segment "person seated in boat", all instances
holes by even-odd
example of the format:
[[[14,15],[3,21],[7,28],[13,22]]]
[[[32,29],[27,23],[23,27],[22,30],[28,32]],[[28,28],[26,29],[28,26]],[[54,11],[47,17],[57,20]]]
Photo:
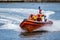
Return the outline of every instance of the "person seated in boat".
[[[33,14],[35,15],[31,14],[29,17],[29,20],[32,21],[36,21],[37,19],[37,15]]]
[[[42,17],[46,18],[46,15],[43,14],[41,9],[40,8],[39,6],[39,14],[37,16],[37,21],[42,21],[44,19]],[[46,21],[45,18],[44,21]]]
[[[47,20],[45,15],[44,18],[45,23]]]
[[[37,15],[34,14],[33,16],[33,20],[36,21],[37,21]]]
[[[33,14],[30,15],[28,20],[32,20],[33,22]]]

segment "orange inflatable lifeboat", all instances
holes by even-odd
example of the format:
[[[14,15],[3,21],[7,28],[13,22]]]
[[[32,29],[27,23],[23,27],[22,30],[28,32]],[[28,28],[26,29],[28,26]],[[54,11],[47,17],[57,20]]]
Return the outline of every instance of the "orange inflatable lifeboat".
[[[22,23],[20,25],[21,28],[29,32],[32,32],[37,29],[46,25],[50,25],[54,23],[51,21],[44,22],[40,22],[36,21],[38,22],[32,21],[30,21],[26,19],[24,19]]]

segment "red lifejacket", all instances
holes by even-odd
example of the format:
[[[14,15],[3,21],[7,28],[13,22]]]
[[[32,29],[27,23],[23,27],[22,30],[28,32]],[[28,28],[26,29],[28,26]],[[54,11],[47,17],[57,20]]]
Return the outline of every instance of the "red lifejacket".
[[[44,14],[38,14],[37,17],[37,21],[42,21],[42,16],[43,18]]]

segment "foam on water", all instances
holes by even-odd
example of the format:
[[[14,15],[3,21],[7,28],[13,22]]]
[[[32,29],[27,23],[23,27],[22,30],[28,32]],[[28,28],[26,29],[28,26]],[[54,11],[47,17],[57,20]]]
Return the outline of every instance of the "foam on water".
[[[51,26],[47,26],[41,29],[53,32],[54,31],[60,31],[60,20],[53,20],[53,25]]]
[[[5,15],[5,13],[2,14],[2,13],[0,13],[0,24],[2,22],[6,24],[1,27],[0,27],[0,29],[13,29],[13,30],[18,31],[19,30],[19,31],[22,31],[22,29],[19,27],[19,24],[23,21],[24,17],[23,16],[15,16],[13,15],[12,17],[11,15],[8,15],[7,14]],[[38,10],[37,9],[23,9],[23,8],[0,8],[0,11],[3,11],[3,12],[11,12],[12,13],[12,12],[16,12],[20,14],[22,14],[23,13],[24,15],[28,15],[29,16],[30,14],[37,14],[38,13]],[[60,21],[52,20],[53,21],[53,25],[50,27],[48,26],[47,27],[40,28],[44,30],[47,30],[47,31],[60,31],[60,27],[59,27],[60,25],[59,25],[60,24]],[[54,11],[49,11],[49,10],[45,11],[44,10],[42,11],[44,14],[47,15],[47,19],[49,19],[49,16],[55,13]],[[7,15],[7,16],[6,16]],[[26,16],[27,17],[27,16]],[[18,23],[18,24],[17,24]]]

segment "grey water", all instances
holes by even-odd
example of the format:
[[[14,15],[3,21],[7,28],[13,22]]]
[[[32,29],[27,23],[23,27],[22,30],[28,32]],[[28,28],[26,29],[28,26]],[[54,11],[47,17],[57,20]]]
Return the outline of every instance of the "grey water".
[[[58,31],[49,32],[49,31],[37,31],[32,33],[28,33],[28,32],[21,32],[21,31],[16,31],[12,29],[9,29],[7,28],[6,30],[5,27],[11,26],[9,28],[13,28],[13,26],[10,25],[7,25],[7,24],[14,24],[14,25],[19,25],[20,23],[18,20],[17,21],[15,19],[10,19],[10,18],[2,17],[0,16],[0,19],[5,19],[8,20],[8,23],[5,23],[6,22],[5,20],[2,20],[0,21],[0,40],[60,40],[60,30]],[[17,19],[18,17],[22,17],[23,18],[25,17],[26,19],[27,15],[23,13],[16,12],[15,11],[13,12],[12,11],[8,9],[6,12],[5,9],[7,9],[7,8],[14,8],[15,9],[15,8],[18,8],[19,9],[19,8],[23,8],[23,9],[38,9],[38,6],[41,6],[42,9],[47,11],[47,10],[50,10],[55,12],[56,13],[49,16],[50,19],[52,19],[52,20],[60,20],[60,3],[0,3],[0,15],[2,14],[3,15],[7,16],[7,17],[12,17],[12,18],[15,18],[15,16],[18,16]],[[12,21],[13,23],[10,23],[9,21]],[[3,10],[1,8],[3,8]],[[27,12],[28,10],[26,10]],[[1,21],[3,21],[3,23]],[[20,20],[21,21],[21,19]],[[16,24],[16,23],[18,23]],[[19,28],[21,28],[19,27]],[[8,10],[9,10],[9,11]],[[4,21],[5,21],[5,22]],[[60,22],[60,21],[59,21]],[[2,29],[1,29],[2,28]]]

